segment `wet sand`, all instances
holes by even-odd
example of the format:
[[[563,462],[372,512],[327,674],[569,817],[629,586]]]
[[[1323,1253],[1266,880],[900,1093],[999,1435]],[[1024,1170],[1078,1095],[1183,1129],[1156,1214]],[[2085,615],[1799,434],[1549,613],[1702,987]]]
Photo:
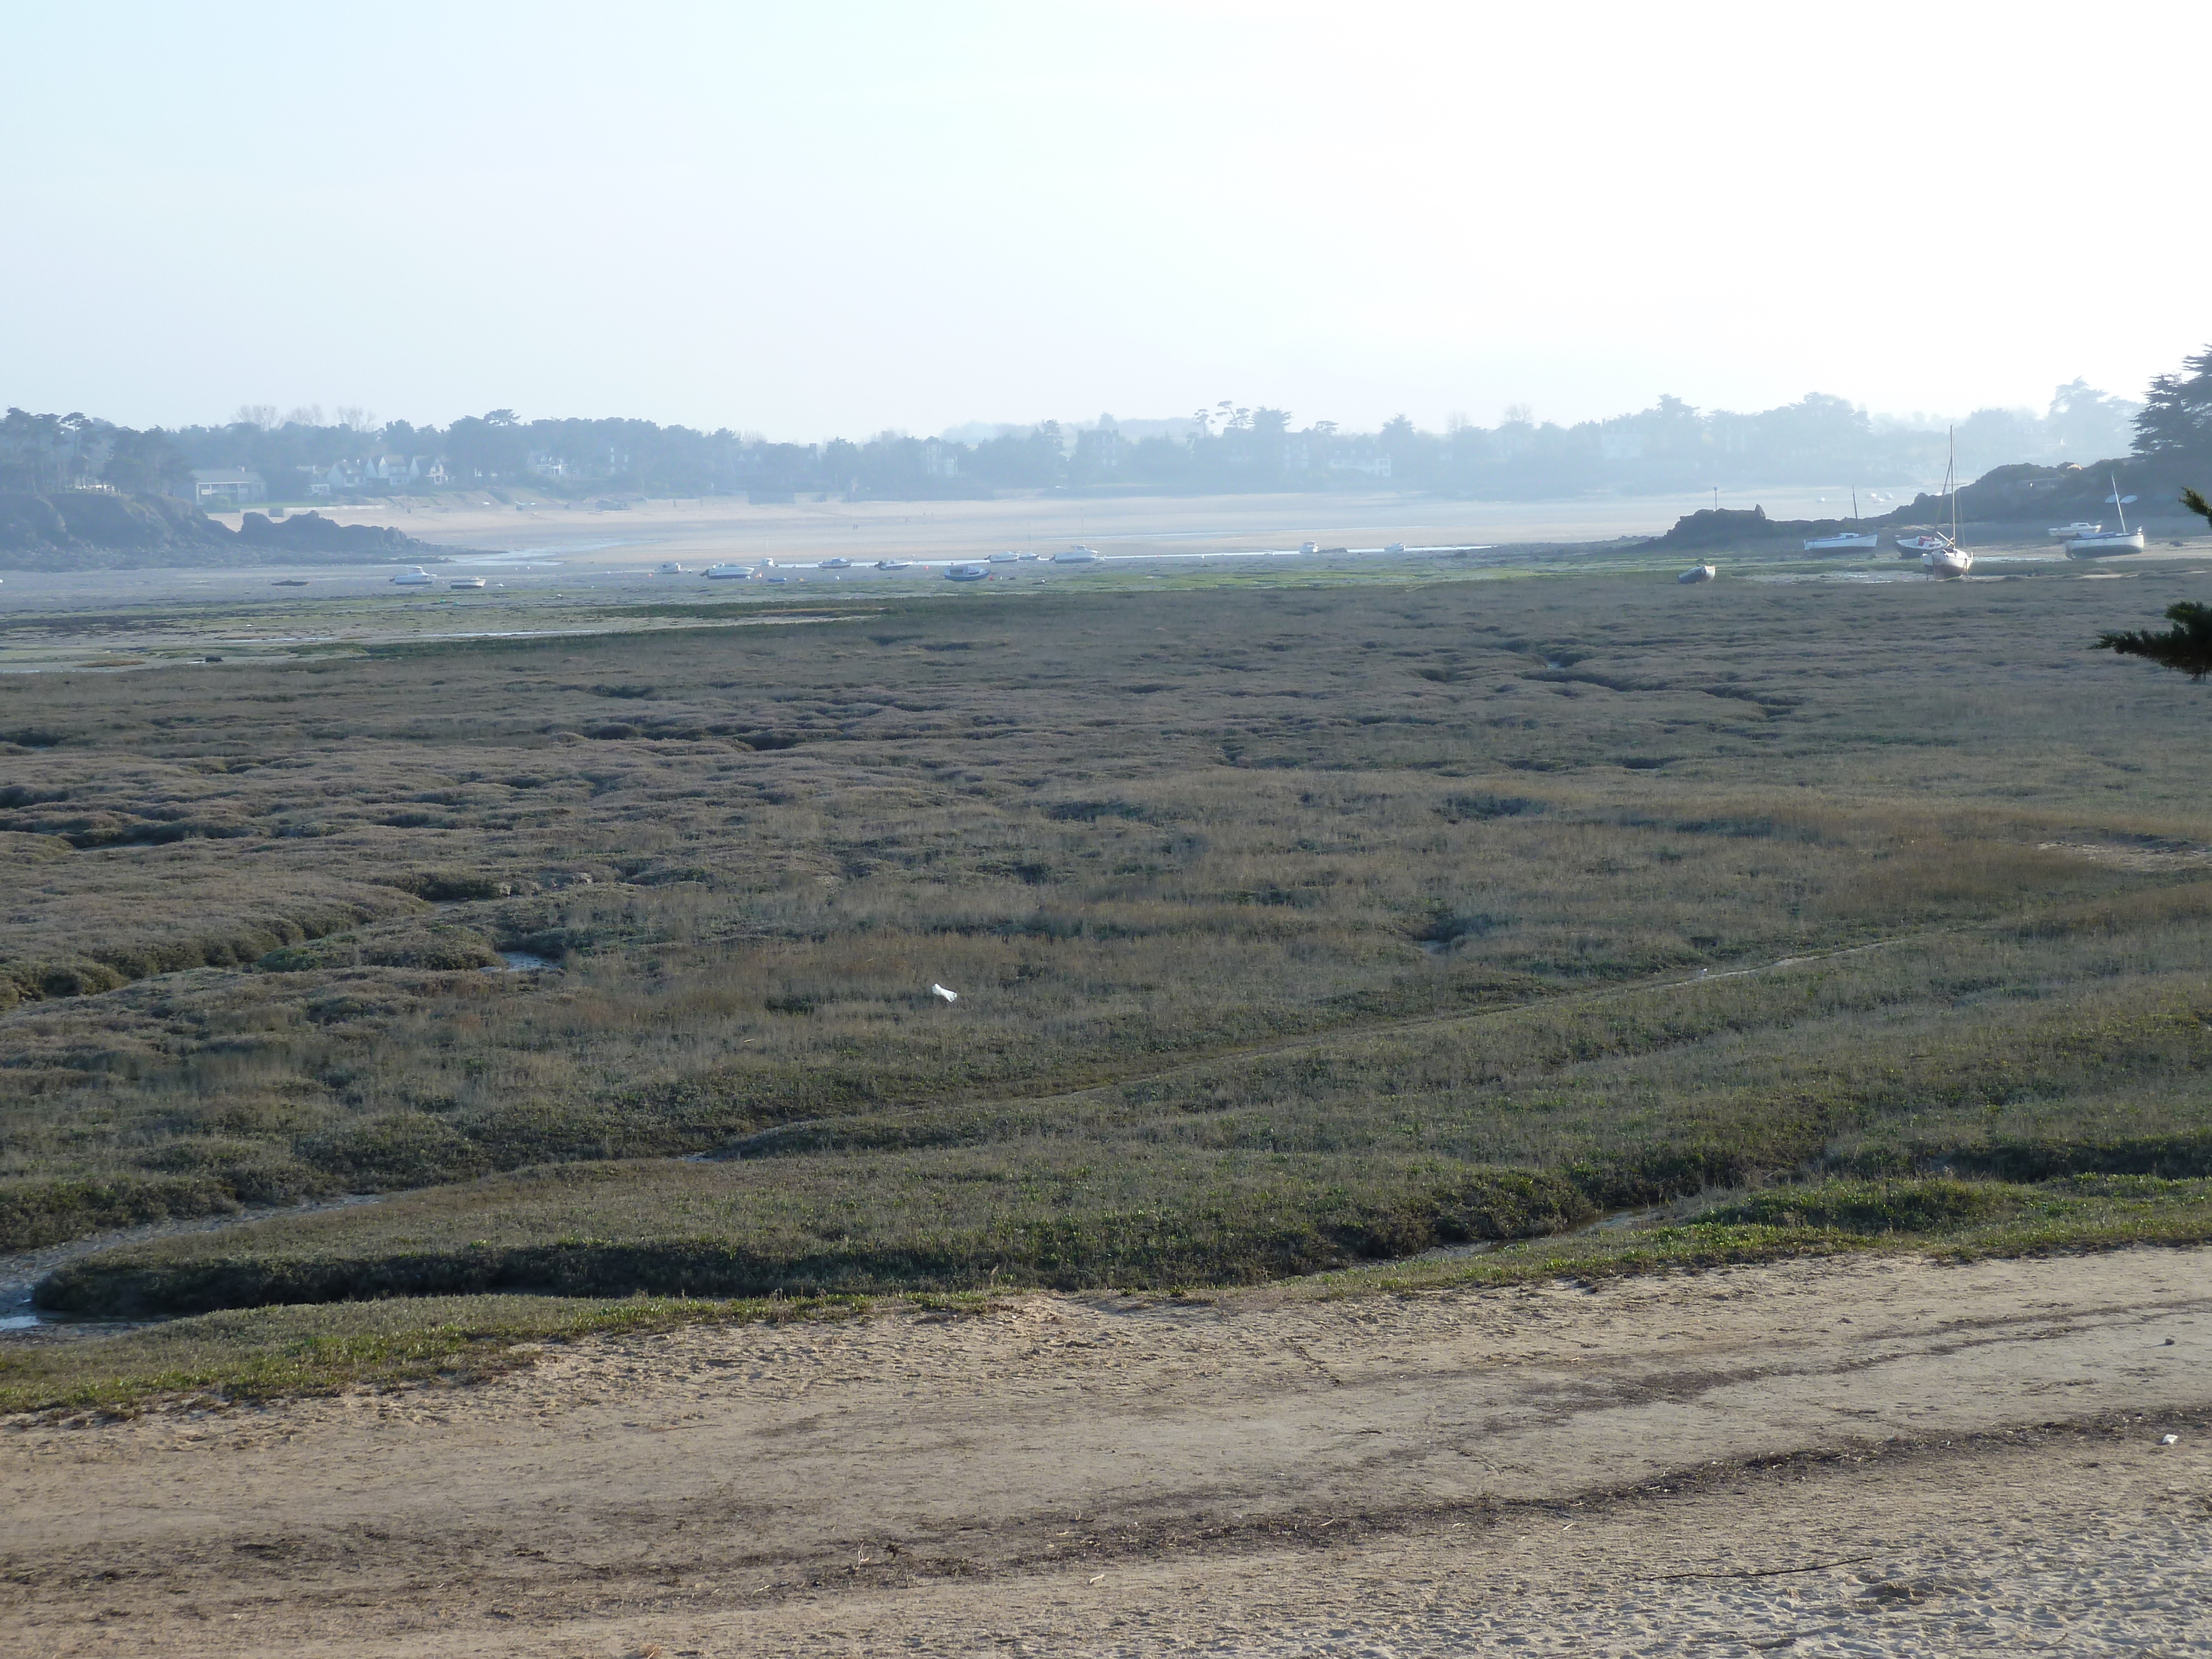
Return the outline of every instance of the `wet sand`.
[[[107,1426],[16,1423],[0,1434],[0,1635],[13,1653],[67,1654],[1463,1653],[1863,1652],[2185,1652],[2212,1638],[2212,1252],[2142,1250],[1952,1267],[1915,1257],[1803,1262],[1652,1280],[1324,1302],[1257,1292],[1198,1304],[1024,1296],[975,1317],[893,1315],[842,1326],[702,1329],[574,1345],[501,1382],[232,1411],[169,1410]]]

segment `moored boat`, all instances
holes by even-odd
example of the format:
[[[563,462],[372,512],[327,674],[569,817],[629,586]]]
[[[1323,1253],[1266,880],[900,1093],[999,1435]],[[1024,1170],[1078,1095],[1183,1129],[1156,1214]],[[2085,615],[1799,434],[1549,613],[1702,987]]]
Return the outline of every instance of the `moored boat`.
[[[1842,532],[1830,536],[1806,538],[1803,544],[1804,550],[1809,553],[1831,553],[1876,550],[1881,540],[1876,533],[1859,532]],[[1851,497],[1853,523],[1859,520],[1859,513],[1854,488]]]
[[[2143,551],[2147,545],[2145,532],[2137,530],[2100,531],[2096,533],[2075,537],[2066,541],[2065,550],[2069,557],[2091,557]]]
[[[1955,428],[1950,433],[1950,452],[1943,492],[1951,503],[1951,529],[1948,537],[1940,532],[1920,539],[1937,544],[1921,551],[1921,562],[1924,572],[1934,578],[1954,578],[1965,576],[1973,566],[1973,555],[1958,544],[1958,507],[1955,464]]]
[[[1713,581],[1717,577],[1717,569],[1712,564],[1699,564],[1682,572],[1676,579],[1679,584],[1694,584]]]
[[[2069,558],[2103,556],[2146,550],[2146,533],[2139,527],[2130,532],[2125,523],[2125,503],[2135,496],[2121,496],[2115,475],[2110,475],[2112,489],[2109,501],[2115,506],[2120,528],[2110,532],[2096,526],[2090,533],[2075,535],[2066,542],[2065,550]]]

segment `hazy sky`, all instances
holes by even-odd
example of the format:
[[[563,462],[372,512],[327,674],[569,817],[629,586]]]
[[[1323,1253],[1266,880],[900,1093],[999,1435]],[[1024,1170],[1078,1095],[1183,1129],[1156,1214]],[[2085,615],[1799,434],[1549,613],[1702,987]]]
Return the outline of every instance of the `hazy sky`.
[[[509,405],[526,416],[621,414],[806,439],[986,420],[1175,415],[1225,397],[1364,427],[1401,410],[1437,427],[1455,410],[1487,425],[1512,401],[1562,422],[1644,406],[1666,391],[1706,407],[1760,408],[1819,388],[1893,411],[2033,404],[2075,374],[2128,395],[2212,337],[2212,216],[2201,203],[2212,10],[2207,4],[646,4],[0,3],[9,87],[0,114],[0,403],[149,424],[226,418],[240,403],[356,404],[422,422]]]

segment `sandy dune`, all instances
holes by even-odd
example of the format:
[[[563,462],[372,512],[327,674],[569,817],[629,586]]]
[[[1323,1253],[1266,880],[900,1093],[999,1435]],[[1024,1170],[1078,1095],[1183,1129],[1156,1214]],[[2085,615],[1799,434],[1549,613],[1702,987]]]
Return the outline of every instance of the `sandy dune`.
[[[1252,1295],[1195,1306],[1032,1296],[975,1318],[886,1317],[842,1327],[702,1330],[578,1346],[501,1382],[219,1413],[167,1413],[103,1429],[18,1425],[1,1436],[0,1638],[19,1654],[1334,1653],[1790,1651],[2186,1651],[2212,1642],[2212,1263],[2205,1252],[2145,1251],[1948,1267],[1916,1259],[1820,1261],[1613,1285],[1322,1303]]]

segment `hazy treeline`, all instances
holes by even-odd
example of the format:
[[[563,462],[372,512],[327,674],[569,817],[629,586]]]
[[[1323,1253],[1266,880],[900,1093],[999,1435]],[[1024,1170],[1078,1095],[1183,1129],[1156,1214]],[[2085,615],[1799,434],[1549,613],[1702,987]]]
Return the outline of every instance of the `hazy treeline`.
[[[404,464],[441,461],[450,483],[574,497],[608,492],[906,498],[983,496],[1006,489],[1200,493],[1353,486],[1437,491],[1489,498],[1532,498],[1601,491],[1635,493],[1820,481],[1879,486],[1926,483],[1944,468],[1947,427],[1926,417],[1877,416],[1839,397],[1814,393],[1755,414],[1699,410],[1671,395],[1634,414],[1562,426],[1516,405],[1492,428],[1453,416],[1443,432],[1425,431],[1401,415],[1373,432],[1349,432],[1326,420],[1299,425],[1290,410],[1222,403],[1173,422],[1040,422],[969,442],[886,431],[869,439],[797,445],[726,428],[709,432],[635,419],[522,419],[507,409],[436,426],[375,421],[364,411],[245,407],[228,423],[137,432],[82,415],[33,415],[12,408],[0,422],[0,489],[37,491],[98,481],[130,491],[157,491],[200,467],[258,471],[274,500],[299,499],[332,466],[353,469],[337,492],[348,497],[419,490]],[[2123,453],[2212,453],[2212,349],[2154,381],[2145,405],[2075,382],[2057,388],[2044,410],[1984,408],[1957,424],[1960,465],[1966,477],[2006,464],[2087,462]],[[401,462],[391,483],[374,476],[379,460]]]

